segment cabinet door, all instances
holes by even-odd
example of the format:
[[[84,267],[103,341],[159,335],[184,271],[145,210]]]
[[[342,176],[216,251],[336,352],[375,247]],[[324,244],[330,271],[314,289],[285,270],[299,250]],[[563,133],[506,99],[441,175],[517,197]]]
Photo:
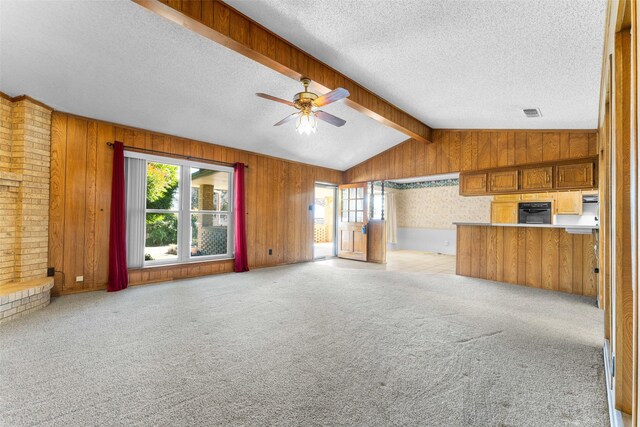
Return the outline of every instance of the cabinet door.
[[[562,165],[556,167],[556,188],[593,188],[594,184],[594,163],[580,163],[582,164]]]
[[[460,195],[483,195],[487,193],[487,173],[476,173],[474,174],[460,174]]]
[[[518,202],[492,202],[491,207],[491,223],[512,223],[514,224],[518,222],[517,214],[518,210]]]
[[[553,197],[553,193],[543,192],[539,192],[541,193],[535,193],[521,194],[519,198],[523,201],[550,201],[554,199]]]
[[[556,194],[556,213],[559,215],[582,215],[582,193],[579,191],[571,191],[569,192],[560,192]]]
[[[541,198],[544,198],[545,193],[537,194],[538,193],[533,193],[531,194],[522,194],[521,196],[521,200],[524,201],[537,201]]]
[[[552,180],[552,167],[545,167],[541,168],[522,169],[522,190],[542,190],[551,189],[553,185]]]
[[[521,200],[521,195],[519,194],[507,194],[503,195],[495,195],[493,199],[496,201],[517,201]]]
[[[489,192],[494,193],[516,191],[518,190],[518,173],[519,172],[516,170],[511,171],[489,172]]]

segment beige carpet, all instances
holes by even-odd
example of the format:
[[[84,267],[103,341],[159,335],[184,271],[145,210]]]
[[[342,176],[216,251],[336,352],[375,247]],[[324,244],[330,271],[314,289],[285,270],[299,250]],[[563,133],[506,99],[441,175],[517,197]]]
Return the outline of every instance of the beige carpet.
[[[338,258],[332,258],[324,260],[317,260],[322,265],[328,265],[340,268],[372,269],[379,270],[405,272],[414,272],[438,274],[455,274],[456,266],[456,259],[455,255],[447,255],[420,251],[400,250],[395,251],[387,251],[387,264],[359,263],[355,263],[349,260]]]
[[[57,298],[48,308],[0,327],[0,424],[8,426],[38,425],[75,426],[102,425],[232,425],[337,426],[341,425],[500,426],[604,426],[608,422],[601,350],[602,313],[586,298],[441,274],[434,275],[332,267],[316,263],[298,265],[135,288],[114,294],[94,293]]]

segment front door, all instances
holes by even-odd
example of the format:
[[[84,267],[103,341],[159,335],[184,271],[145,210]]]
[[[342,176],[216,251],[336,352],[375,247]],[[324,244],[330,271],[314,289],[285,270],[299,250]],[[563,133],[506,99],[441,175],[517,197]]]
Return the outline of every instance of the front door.
[[[367,236],[366,232],[367,218],[367,204],[366,195],[367,183],[353,184],[343,185],[339,187],[339,199],[340,197],[339,212],[338,245],[338,257],[364,261],[367,261]]]

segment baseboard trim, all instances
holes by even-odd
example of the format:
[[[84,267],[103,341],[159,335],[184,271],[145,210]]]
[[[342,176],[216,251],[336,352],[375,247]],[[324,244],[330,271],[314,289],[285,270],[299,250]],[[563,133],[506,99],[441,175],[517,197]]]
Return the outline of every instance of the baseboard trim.
[[[605,339],[603,349],[603,356],[605,372],[605,377],[609,414],[611,427],[625,427],[631,425],[631,417],[623,413],[615,408],[614,399],[610,377],[611,369],[610,362],[610,358],[608,357],[610,345],[609,340]]]

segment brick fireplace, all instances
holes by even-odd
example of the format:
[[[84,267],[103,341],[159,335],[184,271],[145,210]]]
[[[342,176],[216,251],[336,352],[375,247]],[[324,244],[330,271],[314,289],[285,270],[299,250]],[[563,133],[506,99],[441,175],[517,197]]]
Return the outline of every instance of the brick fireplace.
[[[8,296],[9,288],[13,290],[12,296],[21,285],[34,287],[48,295],[38,295],[38,308],[43,306],[41,298],[46,298],[48,304],[49,281],[46,277],[48,254],[48,243],[51,119],[51,109],[26,96],[12,98],[0,93],[0,297],[3,297],[2,288],[5,288],[4,296]],[[0,319],[6,319],[15,313],[12,306],[5,306],[21,299],[2,298],[0,306]],[[34,296],[36,291],[27,290],[28,299]]]

